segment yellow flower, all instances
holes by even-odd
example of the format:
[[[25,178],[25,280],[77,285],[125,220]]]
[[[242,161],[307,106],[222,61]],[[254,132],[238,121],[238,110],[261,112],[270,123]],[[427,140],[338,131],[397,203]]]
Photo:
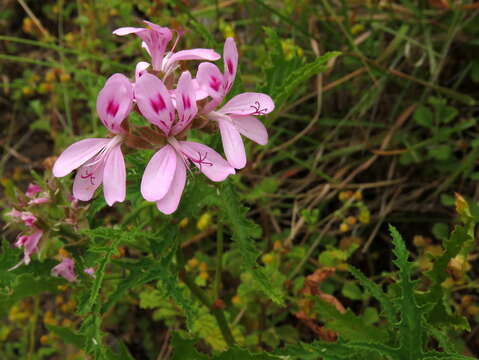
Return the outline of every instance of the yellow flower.
[[[198,230],[202,231],[207,229],[210,225],[211,223],[212,217],[211,213],[207,212],[203,213],[197,222],[196,226]]]

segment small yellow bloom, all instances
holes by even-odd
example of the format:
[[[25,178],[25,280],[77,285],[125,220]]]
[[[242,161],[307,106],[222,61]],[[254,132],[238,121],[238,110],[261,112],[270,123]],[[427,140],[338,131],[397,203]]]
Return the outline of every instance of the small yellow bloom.
[[[275,259],[274,255],[270,253],[267,253],[263,255],[261,259],[262,259],[263,263],[267,265],[273,263],[274,259]]]
[[[199,262],[197,258],[193,257],[194,258],[189,259],[187,263],[188,267],[193,268],[194,268],[199,265]]]
[[[358,191],[354,192],[354,199],[358,201],[362,200],[363,198],[362,192],[361,191]]]
[[[206,272],[208,270],[208,266],[207,263],[203,262],[202,261],[199,265],[199,271],[204,272]]]
[[[209,276],[209,274],[207,272],[203,271],[201,273],[200,271],[199,277],[204,280],[207,280]]]
[[[356,217],[352,216],[350,216],[346,218],[345,221],[348,225],[353,225],[357,223],[357,221]]]
[[[241,304],[242,300],[240,296],[238,295],[234,295],[236,296],[233,296],[231,300],[233,304],[237,306]]]
[[[212,216],[211,213],[207,212],[206,212],[204,213],[203,213],[197,222],[197,224],[196,225],[198,230],[203,231],[207,229],[210,225],[212,220]]]
[[[22,88],[22,93],[27,96],[32,94],[33,93],[33,89],[30,87],[26,86]]]
[[[60,77],[60,81],[63,83],[70,81],[71,77],[69,73],[64,72],[62,73],[61,73]]]
[[[345,232],[349,231],[349,225],[343,222],[343,223],[340,224],[339,231],[344,233]]]
[[[352,36],[353,35],[355,35],[362,32],[363,30],[364,32],[364,25],[362,24],[355,24],[351,29]]]
[[[179,223],[179,227],[182,229],[186,227],[189,223],[189,219],[186,217],[182,219]]]
[[[283,245],[281,241],[277,240],[278,241],[275,241],[273,245],[273,249],[276,251],[282,250],[283,249]]]
[[[48,335],[42,335],[40,338],[40,343],[43,345],[47,344],[49,340],[49,339]]]
[[[370,220],[370,213],[368,209],[361,209],[358,218],[361,223],[365,224],[369,224]]]
[[[56,77],[55,70],[53,69],[49,69],[45,74],[45,81],[49,83],[55,81]]]

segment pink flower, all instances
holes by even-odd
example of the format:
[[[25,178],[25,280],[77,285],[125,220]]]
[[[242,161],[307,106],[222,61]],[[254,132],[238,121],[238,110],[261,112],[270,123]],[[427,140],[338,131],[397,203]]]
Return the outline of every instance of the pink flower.
[[[13,270],[17,268],[23,264],[29,265],[31,259],[31,255],[38,251],[38,244],[43,234],[43,231],[39,229],[33,228],[32,233],[28,235],[23,234],[18,236],[16,241],[14,245],[18,248],[23,247],[24,251],[24,256],[22,260],[18,264],[13,267],[9,269],[9,271]]]
[[[96,277],[94,273],[95,271],[96,270],[92,267],[88,267],[90,268],[86,268],[82,271],[85,271],[83,272],[94,278]]]
[[[74,271],[75,261],[72,259],[64,257],[60,263],[54,267],[51,271],[52,276],[56,276],[56,277],[60,276],[64,278],[68,281],[71,282],[75,282],[77,281],[77,277]]]
[[[202,113],[211,120],[218,122],[225,154],[228,161],[235,169],[242,169],[246,164],[246,156],[243,142],[241,135],[246,137],[261,145],[265,145],[268,141],[268,136],[266,128],[255,116],[264,115],[274,110],[274,103],[270,96],[260,93],[249,92],[236,95],[218,110],[213,111],[222,101],[231,88],[236,75],[238,59],[238,52],[233,38],[228,38],[225,43],[223,56],[224,60],[224,74],[212,63],[200,63],[197,74],[197,80],[201,88],[213,99],[203,108]]]
[[[20,218],[24,223],[27,226],[32,227],[37,220],[37,218],[30,212],[21,212]]]
[[[143,21],[147,26],[146,28],[128,27],[123,27],[115,30],[113,34],[120,36],[135,34],[143,40],[142,45],[150,55],[152,59],[152,64],[153,70],[164,72],[164,79],[177,68],[179,61],[188,60],[199,60],[214,61],[219,59],[220,55],[211,49],[202,49],[202,48],[179,51],[175,53],[173,51],[179,39],[180,35],[178,34],[175,42],[170,52],[166,53],[166,49],[172,38],[172,32],[169,28],[160,26],[145,20]]]
[[[32,198],[37,194],[42,191],[41,187],[39,185],[30,183],[28,186],[27,190],[25,194],[27,197]]]
[[[130,113],[133,101],[133,88],[128,78],[121,74],[114,74],[108,80],[98,96],[96,106],[97,112],[102,122],[115,136],[111,138],[92,138],[79,141],[69,146],[58,158],[53,168],[53,174],[56,178],[65,176],[75,169],[80,168],[77,172],[73,187],[73,195],[77,200],[89,201],[98,187],[103,182],[105,200],[111,207],[116,201],[121,202],[125,199],[126,177],[125,165],[121,147],[125,130],[121,128],[121,123]]]
[[[195,142],[179,141],[174,137],[186,129],[197,113],[197,107],[193,82],[189,72],[182,72],[174,95],[178,117],[175,120],[175,108],[170,94],[162,81],[152,74],[145,74],[139,78],[135,86],[135,96],[138,107],[142,114],[153,124],[160,128],[167,138],[168,144],[162,148],[152,157],[145,170],[141,184],[141,191],[144,198],[148,201],[155,201],[159,210],[166,214],[170,214],[177,209],[186,181],[186,171],[191,161],[204,174],[213,181],[222,181],[229,175],[235,173],[234,169],[215,151],[207,146]]]

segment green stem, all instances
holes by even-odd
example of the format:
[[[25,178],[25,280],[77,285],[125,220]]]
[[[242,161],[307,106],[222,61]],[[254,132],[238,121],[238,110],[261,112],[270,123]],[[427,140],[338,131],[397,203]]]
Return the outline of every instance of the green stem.
[[[217,229],[217,244],[216,265],[216,269],[214,283],[214,295],[215,299],[219,298],[221,282],[222,265],[223,249],[224,248],[223,243],[224,234],[223,229],[223,224],[220,222]]]
[[[223,310],[215,305],[215,301],[211,301],[211,299],[207,296],[203,290],[196,285],[193,279],[184,271],[184,267],[185,263],[184,258],[181,247],[179,245],[177,252],[177,262],[179,269],[180,276],[193,295],[205,306],[207,307],[215,318],[217,322],[223,337],[227,345],[230,347],[234,346],[235,342],[234,338],[224,315]]]

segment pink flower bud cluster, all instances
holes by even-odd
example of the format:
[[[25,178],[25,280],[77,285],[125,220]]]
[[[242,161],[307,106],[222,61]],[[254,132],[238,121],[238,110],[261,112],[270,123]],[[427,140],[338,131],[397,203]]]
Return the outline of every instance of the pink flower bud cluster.
[[[267,94],[248,92],[237,95],[222,105],[235,80],[238,64],[238,52],[233,38],[226,39],[223,52],[223,72],[211,62],[222,58],[215,50],[202,48],[174,51],[181,35],[177,32],[173,47],[168,47],[175,34],[173,30],[145,21],[146,28],[124,27],[112,32],[119,36],[134,34],[142,40],[142,46],[151,58],[151,64],[143,61],[137,64],[133,81],[119,73],[112,75],[98,94],[96,108],[98,116],[111,135],[107,138],[96,138],[84,139],[69,146],[58,158],[53,169],[54,177],[63,177],[78,168],[73,185],[73,197],[83,201],[90,200],[99,185],[103,184],[104,197],[109,206],[124,201],[126,189],[126,173],[122,147],[126,145],[132,148],[151,148],[157,150],[146,167],[141,182],[141,193],[147,201],[155,202],[159,210],[165,214],[172,214],[177,208],[187,180],[187,171],[195,167],[213,182],[220,182],[246,165],[246,157],[242,135],[261,145],[267,144],[268,136],[265,126],[255,117],[267,114],[274,110],[274,103]],[[188,129],[197,129],[210,132],[219,129],[226,159],[208,146],[187,139]],[[130,113],[136,110],[147,120],[146,126],[134,126],[126,121]],[[180,63],[189,60],[201,61],[194,76],[188,71],[180,71]]]
[[[16,265],[9,270],[13,270],[23,264],[30,264],[31,256],[38,251],[39,244],[44,232],[38,225],[38,218],[31,212],[39,205],[51,202],[48,192],[43,192],[41,187],[39,185],[30,183],[24,195],[20,196],[20,200],[16,207],[6,214],[13,221],[11,222],[21,223],[27,228],[19,234],[15,243],[14,246],[18,248],[23,248],[24,255],[22,260]]]

